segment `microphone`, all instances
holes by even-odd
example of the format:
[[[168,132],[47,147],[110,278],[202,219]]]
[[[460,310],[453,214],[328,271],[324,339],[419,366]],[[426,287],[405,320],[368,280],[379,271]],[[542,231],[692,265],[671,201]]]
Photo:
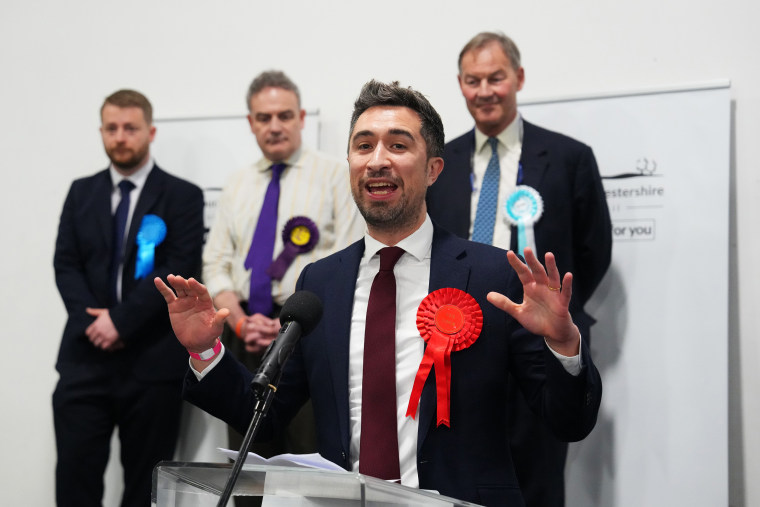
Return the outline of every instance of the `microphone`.
[[[251,384],[254,390],[260,392],[271,385],[276,387],[282,372],[283,367],[301,336],[310,332],[314,329],[321,319],[323,310],[321,301],[315,294],[309,291],[302,290],[296,292],[287,299],[282,308],[280,315],[282,326],[277,336],[267,349],[260,366]]]
[[[281,376],[283,367],[301,336],[312,331],[322,317],[322,303],[314,293],[307,291],[297,291],[287,299],[280,314],[280,320],[283,324],[276,338],[269,346],[251,383],[251,387],[257,399],[254,408],[254,414],[227,482],[216,507],[226,507],[245,460],[247,451],[257,432],[264,416],[270,407],[274,393]]]

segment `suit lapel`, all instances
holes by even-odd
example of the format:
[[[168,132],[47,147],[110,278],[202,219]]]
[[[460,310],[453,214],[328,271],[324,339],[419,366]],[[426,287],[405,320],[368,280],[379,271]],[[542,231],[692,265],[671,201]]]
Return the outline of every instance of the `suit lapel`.
[[[335,311],[325,310],[326,315],[335,316],[325,320],[325,336],[330,337],[327,341],[328,346],[327,357],[336,402],[337,416],[345,450],[350,448],[349,405],[348,395],[349,391],[348,382],[350,338],[353,302],[360,261],[364,252],[364,240],[360,240],[338,254],[338,267],[334,277],[328,282],[325,293],[330,295],[329,300],[325,302]]]
[[[548,167],[548,150],[545,145],[541,142],[539,130],[533,125],[524,121],[523,124],[524,128],[520,162],[523,169],[523,184],[539,189],[541,185]]]
[[[523,179],[522,184],[529,186],[537,190],[541,194],[542,183],[548,168],[548,149],[541,139],[541,135],[538,129],[529,122],[523,121],[523,137],[520,162],[523,172]],[[510,249],[517,252],[517,230],[516,226],[512,226],[512,231],[510,243]]]
[[[470,272],[469,265],[461,261],[466,258],[466,249],[462,247],[463,242],[448,232],[436,226],[434,230],[431,259],[431,269],[429,285],[429,292],[447,287],[452,287],[466,290]]]
[[[132,257],[136,247],[136,236],[143,218],[158,200],[164,189],[164,183],[163,172],[154,164],[152,169],[147,178],[137,203],[130,223],[129,230],[125,247],[125,265]]]
[[[465,176],[469,179],[470,189],[472,186],[472,178],[474,167],[475,137],[475,130],[473,129],[463,136],[462,142],[457,143],[453,148],[453,156],[450,162],[452,167],[465,167],[469,169],[469,173]],[[461,188],[461,191],[452,192],[449,198],[461,201],[457,208],[462,210],[463,216],[466,217],[467,229],[464,233],[465,237],[469,232],[469,219],[471,212],[471,192],[464,191],[467,187],[465,182]]]
[[[470,274],[470,265],[467,261],[467,253],[464,242],[442,229],[436,227],[434,231],[431,260],[429,292],[448,287],[467,291]],[[435,427],[437,405],[436,400],[436,390],[434,369],[432,370],[426,381],[421,395],[417,450],[419,452],[430,429]]]
[[[113,183],[111,179],[109,170],[107,168],[97,180],[93,189],[93,194],[95,196],[95,204],[96,208],[93,214],[97,223],[96,225],[109,252],[113,250],[113,220],[112,203]],[[107,265],[105,269],[111,269]]]

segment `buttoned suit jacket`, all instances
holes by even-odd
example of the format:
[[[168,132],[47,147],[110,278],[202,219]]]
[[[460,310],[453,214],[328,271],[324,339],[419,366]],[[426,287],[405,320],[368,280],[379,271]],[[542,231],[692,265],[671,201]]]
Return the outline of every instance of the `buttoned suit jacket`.
[[[533,408],[540,413],[558,436],[566,440],[583,439],[594,426],[601,396],[601,382],[585,344],[581,352],[584,367],[577,377],[569,375],[547,348],[543,339],[527,333],[515,320],[486,301],[486,293],[495,289],[520,301],[523,287],[507,262],[505,251],[458,238],[435,226],[428,290],[453,287],[466,291],[478,301],[483,312],[483,327],[480,337],[468,348],[451,355],[451,427],[435,426],[436,402],[434,372],[428,377],[420,399],[417,462],[420,488],[437,490],[446,495],[487,505],[524,505],[511,462],[506,432],[508,407],[504,403],[509,371],[517,378]],[[299,278],[298,288],[312,291],[323,301],[323,317],[315,329],[300,341],[287,365],[263,430],[264,436],[275,428],[283,427],[301,404],[310,397],[314,408],[320,454],[347,469],[351,469],[348,385],[349,341],[355,285],[365,243],[361,240],[345,249],[306,267]],[[226,353],[219,363],[200,383],[191,372],[185,379],[185,398],[243,431],[251,419],[254,400],[249,387],[252,375]]]
[[[68,314],[56,366],[61,374],[78,369],[83,365],[103,364],[131,369],[136,377],[149,381],[156,380],[181,379],[187,367],[187,354],[172,333],[165,302],[153,283],[153,277],[177,273],[197,276],[200,271],[203,236],[203,194],[197,186],[167,173],[154,165],[147,178],[135,208],[126,238],[122,284],[122,301],[116,305],[111,302],[110,269],[113,246],[113,231],[111,198],[113,185],[108,169],[72,182],[61,215],[54,258],[56,282]],[[167,224],[166,238],[155,249],[154,268],[146,277],[136,280],[137,235],[142,219],[147,214],[157,215]],[[88,307],[109,309],[110,316],[125,346],[121,351],[105,352],[93,346],[86,337],[85,329],[95,320],[84,311]]]

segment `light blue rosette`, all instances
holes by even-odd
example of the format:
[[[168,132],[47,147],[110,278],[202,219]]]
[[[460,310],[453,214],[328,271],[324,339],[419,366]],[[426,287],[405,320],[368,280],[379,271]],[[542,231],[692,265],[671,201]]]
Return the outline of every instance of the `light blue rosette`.
[[[145,277],[152,272],[154,267],[155,255],[155,250],[158,245],[164,241],[167,233],[167,227],[165,222],[158,215],[148,214],[143,217],[137,236],[137,255],[134,279],[140,279]]]
[[[504,210],[507,220],[512,224],[517,226],[518,238],[518,253],[524,256],[524,249],[529,246],[535,253],[536,249],[535,238],[533,226],[541,217],[543,210],[543,201],[538,191],[531,187],[526,185],[518,185],[508,197],[504,206]]]

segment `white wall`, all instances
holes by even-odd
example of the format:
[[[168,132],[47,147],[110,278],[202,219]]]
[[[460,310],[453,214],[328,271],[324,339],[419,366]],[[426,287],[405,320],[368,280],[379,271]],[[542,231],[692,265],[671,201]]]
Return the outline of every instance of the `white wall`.
[[[526,75],[523,99],[649,88],[731,78],[733,105],[730,298],[715,305],[730,305],[729,381],[730,395],[730,505],[760,505],[760,450],[760,377],[758,340],[760,293],[755,288],[760,278],[755,224],[760,204],[760,179],[755,167],[760,159],[760,90],[756,50],[760,45],[760,34],[755,27],[760,8],[756,2],[730,0],[701,7],[685,0],[624,2],[580,0],[513,3],[494,0],[470,2],[408,0],[366,3],[344,0],[328,2],[263,2],[135,1],[126,4],[97,1],[5,0],[0,6],[0,165],[5,186],[0,199],[3,238],[0,250],[0,319],[5,329],[1,389],[4,414],[0,423],[0,497],[4,505],[53,505],[55,449],[49,400],[57,378],[53,367],[65,315],[53,281],[52,255],[60,207],[71,180],[106,166],[97,130],[99,105],[108,93],[127,86],[143,91],[153,102],[157,117],[209,116],[242,113],[246,86],[256,73],[270,67],[282,68],[301,86],[305,108],[320,107],[324,150],[343,154],[351,105],[362,83],[370,78],[397,79],[426,93],[443,117],[450,138],[472,126],[455,82],[456,54],[473,33],[499,28],[514,37],[522,49]],[[711,248],[709,231],[705,231],[705,248]],[[710,266],[694,277],[710,276]]]

